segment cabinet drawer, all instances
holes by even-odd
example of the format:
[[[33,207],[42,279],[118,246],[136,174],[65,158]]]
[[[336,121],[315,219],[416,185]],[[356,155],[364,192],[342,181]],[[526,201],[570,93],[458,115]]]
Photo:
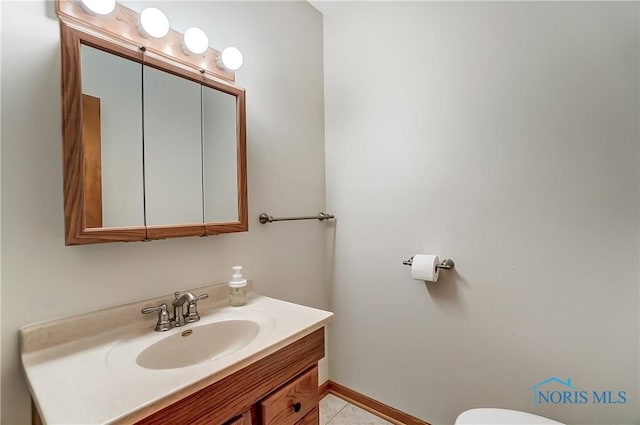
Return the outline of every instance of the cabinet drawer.
[[[316,407],[303,418],[298,422],[297,421],[296,425],[319,425],[319,409],[320,408]]]
[[[263,425],[293,425],[302,419],[305,415],[318,406],[318,385],[317,366],[314,366],[276,391],[260,402],[261,413],[263,420]]]

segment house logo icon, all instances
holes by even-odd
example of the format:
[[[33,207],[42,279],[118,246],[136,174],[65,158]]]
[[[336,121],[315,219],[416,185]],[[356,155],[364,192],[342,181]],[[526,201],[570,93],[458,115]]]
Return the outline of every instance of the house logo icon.
[[[627,400],[627,394],[625,390],[618,391],[608,390],[602,391],[592,390],[588,391],[584,390],[580,390],[574,386],[570,378],[563,380],[553,376],[542,381],[529,388],[533,390],[533,401],[534,405],[549,404],[608,404],[606,405],[626,404]]]

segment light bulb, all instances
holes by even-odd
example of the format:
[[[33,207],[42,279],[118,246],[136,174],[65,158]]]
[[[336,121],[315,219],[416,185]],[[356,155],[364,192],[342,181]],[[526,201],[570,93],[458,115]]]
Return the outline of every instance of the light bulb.
[[[156,8],[145,8],[140,15],[140,25],[139,29],[141,28],[143,35],[155,38],[161,38],[167,35],[170,27],[168,18],[163,12]]]
[[[243,61],[243,57],[241,53],[237,48],[233,47],[227,47],[221,52],[220,57],[218,62],[218,66],[234,71],[239,69],[242,65]]]
[[[196,54],[200,54],[204,53],[207,49],[209,44],[207,35],[200,28],[193,27],[186,30],[184,34],[183,45],[183,51],[187,54],[192,53]]]
[[[116,0],[81,0],[81,4],[86,13],[97,15],[106,15],[111,13],[115,8]]]

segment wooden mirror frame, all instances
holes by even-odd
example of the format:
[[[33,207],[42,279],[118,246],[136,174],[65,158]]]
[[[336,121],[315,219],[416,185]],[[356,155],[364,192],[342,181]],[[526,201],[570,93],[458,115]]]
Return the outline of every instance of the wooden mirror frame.
[[[63,161],[65,235],[65,245],[75,245],[112,242],[128,242],[192,236],[206,236],[248,230],[247,175],[246,168],[246,121],[245,90],[233,84],[233,72],[215,69],[205,72],[194,60],[174,59],[168,55],[163,47],[158,40],[137,39],[115,37],[111,34],[79,20],[83,12],[78,3],[67,0],[58,0],[56,4],[61,28],[61,53]],[[83,132],[83,102],[81,76],[80,47],[81,43],[164,71],[236,97],[236,136],[238,211],[238,221],[226,222],[124,227],[87,227],[85,201],[89,196],[87,190],[88,178],[85,174],[86,156],[89,149],[84,147]],[[117,4],[112,20],[137,22],[137,13]],[[203,56],[195,57],[196,61],[215,56],[220,53],[210,48]],[[110,19],[88,15],[90,19]],[[174,40],[181,39],[171,34]]]

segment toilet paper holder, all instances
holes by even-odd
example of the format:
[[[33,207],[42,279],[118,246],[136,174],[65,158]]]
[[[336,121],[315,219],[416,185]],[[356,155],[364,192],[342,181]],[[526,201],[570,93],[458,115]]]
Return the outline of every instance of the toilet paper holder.
[[[455,264],[453,260],[447,258],[442,260],[441,264],[436,264],[436,269],[443,269],[450,270],[454,269]],[[410,266],[413,264],[413,260],[414,256],[411,256],[408,260],[404,260],[402,264]]]

